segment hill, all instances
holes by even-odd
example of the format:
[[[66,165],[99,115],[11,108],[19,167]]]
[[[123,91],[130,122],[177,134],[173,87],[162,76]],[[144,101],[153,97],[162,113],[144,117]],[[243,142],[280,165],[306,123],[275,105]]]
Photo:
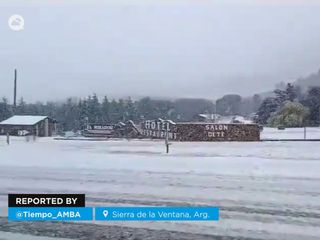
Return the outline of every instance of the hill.
[[[314,73],[310,75],[307,77],[298,79],[295,83],[295,85],[301,86],[302,90],[307,90],[309,87],[320,86],[320,70],[316,73]]]

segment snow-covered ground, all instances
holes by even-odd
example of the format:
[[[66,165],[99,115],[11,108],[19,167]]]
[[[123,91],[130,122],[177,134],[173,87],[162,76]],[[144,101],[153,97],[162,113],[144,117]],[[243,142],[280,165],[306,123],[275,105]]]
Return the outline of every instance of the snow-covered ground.
[[[3,240],[67,240],[69,239],[61,238],[57,238],[45,237],[30,235],[26,234],[14,233],[8,232],[4,232],[0,231],[0,239]]]
[[[304,139],[304,128],[288,128],[284,130],[279,130],[272,128],[264,128],[263,133],[262,131],[261,138],[264,139]],[[309,128],[310,127],[306,128],[306,139],[320,139],[320,127],[315,128],[317,127]]]
[[[227,236],[262,239],[320,239],[320,142],[263,142],[179,143],[175,142],[171,145],[170,154],[166,155],[163,141],[134,140],[115,140],[102,142],[82,141],[56,141],[50,138],[39,139],[35,142],[26,142],[24,138],[12,138],[11,144],[7,147],[4,136],[0,138],[0,216],[7,216],[7,193],[87,193],[87,206],[135,205],[139,206],[208,205],[221,207],[221,220],[217,222],[137,222],[95,223],[101,224],[165,230],[172,230],[197,234],[208,234],[214,236]],[[263,138],[273,137],[282,138],[299,138],[304,129],[295,129],[280,131],[266,128],[262,134]],[[308,129],[310,136],[320,139],[320,128]]]

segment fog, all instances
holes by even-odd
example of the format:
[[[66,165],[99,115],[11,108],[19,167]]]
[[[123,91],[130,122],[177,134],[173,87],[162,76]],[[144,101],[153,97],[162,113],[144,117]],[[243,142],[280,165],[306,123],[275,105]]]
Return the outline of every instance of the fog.
[[[23,97],[28,101],[64,99],[69,96],[83,97],[94,92],[100,96],[105,95],[116,98],[130,96],[134,98],[145,96],[173,98],[186,97],[200,97],[214,99],[228,93],[237,93],[245,96],[272,90],[275,84],[282,81],[291,81],[316,71],[320,68],[320,7],[315,0],[308,3],[301,1],[270,1],[266,4],[259,0],[235,1],[181,1],[103,1],[86,1],[71,1],[67,3],[60,1],[17,1],[2,0],[0,4],[0,95],[12,99],[14,67],[18,69],[18,97]],[[8,25],[8,18],[15,13],[24,16],[25,28],[22,32],[13,32]]]

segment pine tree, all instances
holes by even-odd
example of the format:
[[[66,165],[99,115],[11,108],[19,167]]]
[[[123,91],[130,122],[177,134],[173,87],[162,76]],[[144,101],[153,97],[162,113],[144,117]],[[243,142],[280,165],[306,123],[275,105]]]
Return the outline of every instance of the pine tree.
[[[123,99],[119,99],[118,104],[118,121],[122,121],[122,122],[126,121],[125,103]]]
[[[260,124],[267,124],[268,120],[272,115],[274,113],[277,111],[279,105],[277,100],[274,98],[269,97],[264,100],[261,105],[257,112],[257,117],[256,122]]]
[[[262,100],[260,96],[261,95],[256,94],[252,97],[253,107],[252,111],[255,112],[258,110],[262,102]]]
[[[276,89],[274,92],[276,96],[275,99],[276,102],[279,108],[281,106],[285,103],[286,100],[287,102],[288,98],[286,90],[284,90]]]
[[[4,120],[12,116],[13,114],[12,108],[8,103],[8,102],[7,98],[3,97],[1,102],[0,103],[0,121]]]
[[[295,99],[296,101],[297,95],[297,91],[296,93],[297,89],[293,84],[289,83],[288,83],[286,88],[287,100],[293,102]]]
[[[130,120],[135,121],[136,121],[138,117],[137,110],[135,105],[131,99],[130,96],[125,102],[125,114],[124,114],[126,117],[126,121]]]
[[[305,99],[303,99],[302,104],[310,109],[309,121],[311,125],[320,125],[320,87],[314,87],[310,88],[306,96],[305,95]]]
[[[142,98],[137,104],[137,112],[139,116],[139,118],[150,119],[154,119],[156,114],[155,113],[156,111],[154,105],[152,103],[151,99],[148,97],[144,97],[146,98]]]
[[[27,114],[27,105],[23,98],[24,97],[21,97],[16,108],[15,114],[18,115],[22,115]]]
[[[293,84],[289,83],[286,86],[285,90],[276,89],[274,92],[276,96],[276,100],[279,106],[279,108],[283,106],[287,100],[292,102],[296,100],[298,96],[300,89],[299,87],[295,87]]]
[[[122,114],[120,113],[119,112],[119,106],[118,102],[114,99],[113,99],[110,104],[109,112],[110,114],[110,119],[111,123],[118,123],[121,119]]]
[[[101,114],[102,122],[105,123],[105,124],[110,122],[111,121],[110,118],[110,104],[106,95],[103,99],[101,106]]]
[[[80,124],[80,129],[82,129],[82,130],[86,128],[88,123],[89,123],[88,120],[89,120],[88,117],[89,114],[88,109],[88,104],[86,99],[80,99],[78,103],[78,120]]]
[[[96,94],[93,94],[93,96],[89,96],[87,99],[88,105],[88,114],[89,122],[92,123],[100,123],[101,121],[101,109],[100,104],[98,98]]]

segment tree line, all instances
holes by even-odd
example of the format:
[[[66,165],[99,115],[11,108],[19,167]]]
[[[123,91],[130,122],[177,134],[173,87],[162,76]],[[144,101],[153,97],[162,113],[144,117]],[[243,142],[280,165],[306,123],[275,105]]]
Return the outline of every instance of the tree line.
[[[5,97],[0,100],[0,121],[8,118],[14,114],[19,115],[43,115],[51,117],[57,120],[62,130],[78,130],[83,128],[87,123],[100,124],[124,122],[128,120],[139,122],[145,119],[155,119],[159,118],[168,119],[175,121],[197,121],[198,114],[203,113],[211,114],[216,113],[222,115],[238,115],[254,117],[255,121],[260,124],[275,127],[282,125],[286,127],[315,126],[320,124],[320,87],[312,87],[306,93],[299,87],[288,82],[284,90],[278,89],[274,90],[274,96],[263,99],[257,94],[250,97],[243,98],[239,95],[231,94],[226,95],[214,102],[206,99],[188,99],[166,100],[158,100],[147,97],[133,101],[130,97],[125,99],[109,100],[107,96],[100,99],[94,94],[82,99],[69,98],[62,102],[48,102],[26,103],[22,97],[14,109]]]
[[[301,91],[301,87],[288,83],[284,90],[276,89],[274,92],[275,97],[269,97],[265,99],[261,104],[256,114],[256,122],[260,124],[267,125],[274,127],[284,126],[285,127],[319,126],[320,122],[320,87],[311,87],[305,92]]]
[[[157,100],[147,97],[134,101],[130,98],[114,100],[116,99],[109,100],[107,96],[100,99],[94,94],[82,99],[69,98],[63,102],[50,102],[44,103],[40,102],[34,103],[26,103],[21,97],[15,109],[5,97],[0,100],[0,121],[8,118],[13,115],[42,115],[51,117],[57,120],[62,130],[78,130],[83,128],[86,123],[98,124],[115,123],[131,120],[135,122],[139,122],[145,119],[158,119],[156,118],[170,119],[174,121],[192,121],[199,113],[211,113],[214,108],[213,102],[205,99],[190,99],[164,100]]]

